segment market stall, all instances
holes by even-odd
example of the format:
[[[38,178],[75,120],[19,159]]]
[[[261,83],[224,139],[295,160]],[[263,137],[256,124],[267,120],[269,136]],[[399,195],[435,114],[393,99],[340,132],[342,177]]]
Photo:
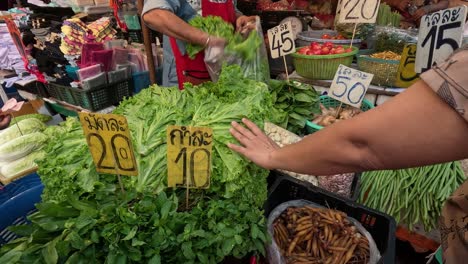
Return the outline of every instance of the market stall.
[[[408,88],[433,63],[447,57],[462,42],[467,10],[455,7],[452,21],[460,22],[449,33],[450,49],[435,50],[427,44],[442,22],[421,23],[420,29],[403,29],[407,18],[394,8],[378,1],[354,1],[356,10],[342,1],[238,1],[238,8],[246,14],[257,16],[254,31],[237,33],[233,26],[216,17],[196,17],[188,23],[211,35],[225,38],[227,42],[220,55],[207,49],[205,60],[212,81],[196,84],[185,83],[182,88],[160,86],[163,55],[159,33],[151,32],[141,21],[136,1],[41,1],[40,6],[19,6],[0,16],[0,51],[8,55],[0,59],[2,112],[13,117],[10,126],[0,132],[0,209],[6,216],[0,222],[0,263],[22,263],[34,261],[41,263],[377,263],[416,263],[396,248],[401,241],[407,241],[424,257],[436,251],[441,243],[437,223],[444,201],[465,181],[468,171],[460,161],[417,168],[324,176],[263,169],[231,150],[227,145],[235,141],[230,132],[232,122],[248,118],[264,130],[267,136],[280,147],[296,143],[319,131],[379,106]],[[207,46],[187,44],[187,55],[194,57]]]

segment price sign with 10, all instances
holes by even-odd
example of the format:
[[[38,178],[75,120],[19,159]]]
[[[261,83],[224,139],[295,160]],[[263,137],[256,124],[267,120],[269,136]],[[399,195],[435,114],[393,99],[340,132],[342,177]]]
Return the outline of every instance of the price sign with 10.
[[[451,55],[455,50],[459,48],[462,42],[464,24],[466,19],[467,11],[467,7],[463,5],[457,7],[443,10],[423,16],[421,20],[418,39],[415,69],[417,73],[421,73],[429,69],[435,64],[441,63]]]
[[[212,154],[213,136],[213,132],[211,128],[203,127],[175,126],[169,126],[167,129],[167,152],[168,174],[168,187],[204,188],[203,189],[209,188],[210,184]]]
[[[377,18],[378,10],[380,4],[380,0],[339,0],[336,12],[338,16],[338,23],[375,23]]]
[[[106,114],[88,113],[80,112],[79,116],[88,145],[98,172],[105,173],[134,176],[138,175],[138,171],[130,135],[126,118],[124,116],[112,114]]]
[[[363,99],[374,75],[350,68],[343,65],[339,65],[338,69],[335,75],[328,94],[330,97],[335,99],[343,103],[356,107],[360,107]]]
[[[285,23],[268,30],[267,32],[268,36],[270,51],[271,56],[273,59],[290,54],[295,52],[295,45],[293,31],[292,26],[290,21]]]

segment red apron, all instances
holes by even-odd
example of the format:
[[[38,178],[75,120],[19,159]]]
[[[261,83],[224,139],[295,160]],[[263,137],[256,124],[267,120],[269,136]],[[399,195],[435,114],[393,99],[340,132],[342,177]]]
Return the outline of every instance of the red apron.
[[[175,60],[179,86],[179,89],[183,90],[183,83],[188,82],[194,84],[198,84],[211,80],[204,61],[204,53],[203,51],[197,54],[193,60],[188,57],[188,55],[182,55],[177,45],[176,38],[170,37],[170,42],[173,52]],[[233,0],[228,0],[224,3],[215,3],[208,0],[202,0],[201,4],[203,17],[210,16],[218,16],[230,23],[234,24],[236,20],[235,8],[234,7]]]

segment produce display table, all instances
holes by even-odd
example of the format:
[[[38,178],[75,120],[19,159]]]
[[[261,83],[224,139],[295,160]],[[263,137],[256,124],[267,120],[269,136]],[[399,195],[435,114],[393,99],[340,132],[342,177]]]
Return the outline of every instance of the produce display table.
[[[394,96],[400,93],[406,89],[399,88],[381,87],[371,84],[369,87],[365,98],[376,105],[379,105],[390,99]],[[316,90],[322,92],[327,92],[333,80],[313,80],[305,78],[299,75],[295,71],[289,75],[289,79],[308,84],[313,85]],[[280,79],[286,79],[285,73],[279,76]]]

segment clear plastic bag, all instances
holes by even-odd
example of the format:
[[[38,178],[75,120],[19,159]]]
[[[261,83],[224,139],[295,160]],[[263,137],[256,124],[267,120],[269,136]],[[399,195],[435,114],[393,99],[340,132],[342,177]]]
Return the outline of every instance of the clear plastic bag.
[[[223,50],[217,47],[209,48],[205,50],[205,56],[204,60],[211,78],[215,82],[218,80],[223,64],[230,65],[239,65],[243,71],[245,77],[251,79],[259,81],[266,82],[270,79],[270,72],[267,53],[262,29],[259,17],[256,17],[255,28],[252,32],[256,33],[256,36],[250,34],[245,41],[258,41],[258,45],[255,56],[247,59],[242,57],[242,55],[230,50],[228,47]]]
[[[377,26],[369,44],[371,44],[376,52],[391,51],[396,53],[401,54],[405,45],[411,43],[417,43],[417,39],[418,33],[417,29],[409,29],[407,30],[398,28],[382,26]]]
[[[268,232],[272,238],[273,236],[273,223],[287,208],[292,207],[298,207],[309,206],[319,208],[326,208],[322,206],[306,200],[293,200],[281,204],[276,207],[269,215],[267,220]],[[361,234],[366,237],[369,242],[369,251],[370,253],[369,264],[376,264],[381,257],[380,253],[371,235],[358,221],[351,217],[347,217],[356,227]],[[273,238],[271,244],[267,248],[267,258],[269,263],[282,264],[286,264],[286,261],[283,257],[274,239]]]

